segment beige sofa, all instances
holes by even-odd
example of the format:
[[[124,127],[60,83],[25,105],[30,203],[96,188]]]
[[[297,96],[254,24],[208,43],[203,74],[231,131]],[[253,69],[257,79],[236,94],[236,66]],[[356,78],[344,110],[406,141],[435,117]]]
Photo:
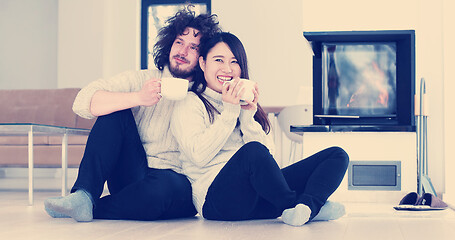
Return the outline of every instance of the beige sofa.
[[[66,89],[50,89],[28,90],[0,90],[0,123],[29,123],[78,128],[91,129],[95,120],[90,120],[84,119],[76,115],[72,110],[72,104],[75,97],[80,89],[74,88]],[[0,167],[28,167],[28,140],[27,136],[4,136],[8,134],[3,133],[0,137]],[[34,136],[33,141],[34,149],[34,167],[61,167],[62,155],[62,136]],[[78,167],[80,163],[85,147],[87,136],[70,136],[68,138],[68,147],[67,151],[68,167]]]

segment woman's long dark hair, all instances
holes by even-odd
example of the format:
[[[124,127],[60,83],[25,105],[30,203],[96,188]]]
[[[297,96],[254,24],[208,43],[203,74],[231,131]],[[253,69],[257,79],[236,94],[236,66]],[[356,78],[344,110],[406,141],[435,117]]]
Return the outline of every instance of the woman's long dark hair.
[[[222,32],[216,34],[204,44],[200,50],[200,56],[203,57],[204,61],[206,60],[208,52],[218,43],[223,42],[227,44],[238,62],[241,70],[240,78],[249,79],[248,67],[247,60],[246,52],[243,45],[239,39],[234,35],[230,33],[226,32]],[[219,113],[214,107],[202,94],[205,90],[207,86],[207,83],[202,71],[198,71],[198,73],[193,78],[194,83],[191,89],[203,102],[209,115],[210,121],[213,122],[215,112],[219,114]],[[263,130],[268,134],[270,131],[270,123],[265,112],[258,103],[256,113],[254,119],[261,125]]]

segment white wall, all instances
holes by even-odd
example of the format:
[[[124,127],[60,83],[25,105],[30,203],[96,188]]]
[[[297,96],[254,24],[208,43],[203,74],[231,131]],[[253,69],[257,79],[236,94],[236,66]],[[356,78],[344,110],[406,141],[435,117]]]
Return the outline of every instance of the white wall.
[[[444,140],[445,149],[444,153],[445,163],[445,183],[446,195],[444,195],[444,200],[454,205],[455,207],[455,153],[454,149],[455,137],[455,125],[453,124],[455,117],[455,111],[453,104],[455,101],[455,67],[454,69],[455,63],[455,15],[452,13],[455,8],[455,2],[451,0],[444,0],[443,3],[443,45],[444,49],[443,53],[444,59],[444,107],[444,134],[445,142]]]
[[[427,102],[428,126],[428,155],[429,175],[437,192],[445,192],[445,171],[444,167],[445,163],[444,124],[444,62],[443,55],[444,51],[443,40],[443,0],[431,1],[420,0],[419,27],[417,36],[419,39],[417,46],[417,81],[423,77],[426,81],[427,98],[425,98]]]
[[[109,77],[121,72],[128,70],[140,69],[140,14],[138,14],[141,9],[141,0],[104,0],[105,11],[104,22],[104,35],[103,74],[104,77]]]
[[[42,0],[38,1],[34,0],[0,0],[0,89],[32,89],[53,88],[57,88],[57,0]]]
[[[83,87],[90,82],[99,78],[107,78],[124,71],[138,69],[138,62],[140,57],[138,49],[139,41],[139,12],[140,0],[59,0],[59,9],[58,76],[58,88],[75,87]]]
[[[75,87],[83,87],[88,83],[98,78],[102,77],[103,69],[104,13],[104,0],[59,0],[58,37],[59,37],[58,46],[58,88]]]

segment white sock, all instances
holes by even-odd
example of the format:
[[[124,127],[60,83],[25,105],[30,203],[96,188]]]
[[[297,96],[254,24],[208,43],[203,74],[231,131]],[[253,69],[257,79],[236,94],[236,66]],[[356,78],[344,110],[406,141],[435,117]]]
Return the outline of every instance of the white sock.
[[[303,204],[299,204],[292,208],[284,210],[281,217],[284,223],[294,226],[301,226],[305,224],[309,220],[311,213],[311,209],[307,206]]]
[[[345,209],[344,205],[338,202],[327,201],[322,207],[319,213],[311,220],[314,221],[323,221],[334,220],[339,218],[345,215]]]

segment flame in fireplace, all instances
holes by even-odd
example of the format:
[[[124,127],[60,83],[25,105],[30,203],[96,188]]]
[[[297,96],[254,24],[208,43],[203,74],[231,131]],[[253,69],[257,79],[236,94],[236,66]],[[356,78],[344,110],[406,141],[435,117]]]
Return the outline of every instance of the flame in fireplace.
[[[389,96],[387,78],[384,72],[379,67],[377,63],[373,61],[369,67],[364,68],[362,75],[362,79],[360,79],[361,85],[357,89],[351,96],[349,101],[347,105],[348,108],[353,107],[381,107],[388,108]]]

